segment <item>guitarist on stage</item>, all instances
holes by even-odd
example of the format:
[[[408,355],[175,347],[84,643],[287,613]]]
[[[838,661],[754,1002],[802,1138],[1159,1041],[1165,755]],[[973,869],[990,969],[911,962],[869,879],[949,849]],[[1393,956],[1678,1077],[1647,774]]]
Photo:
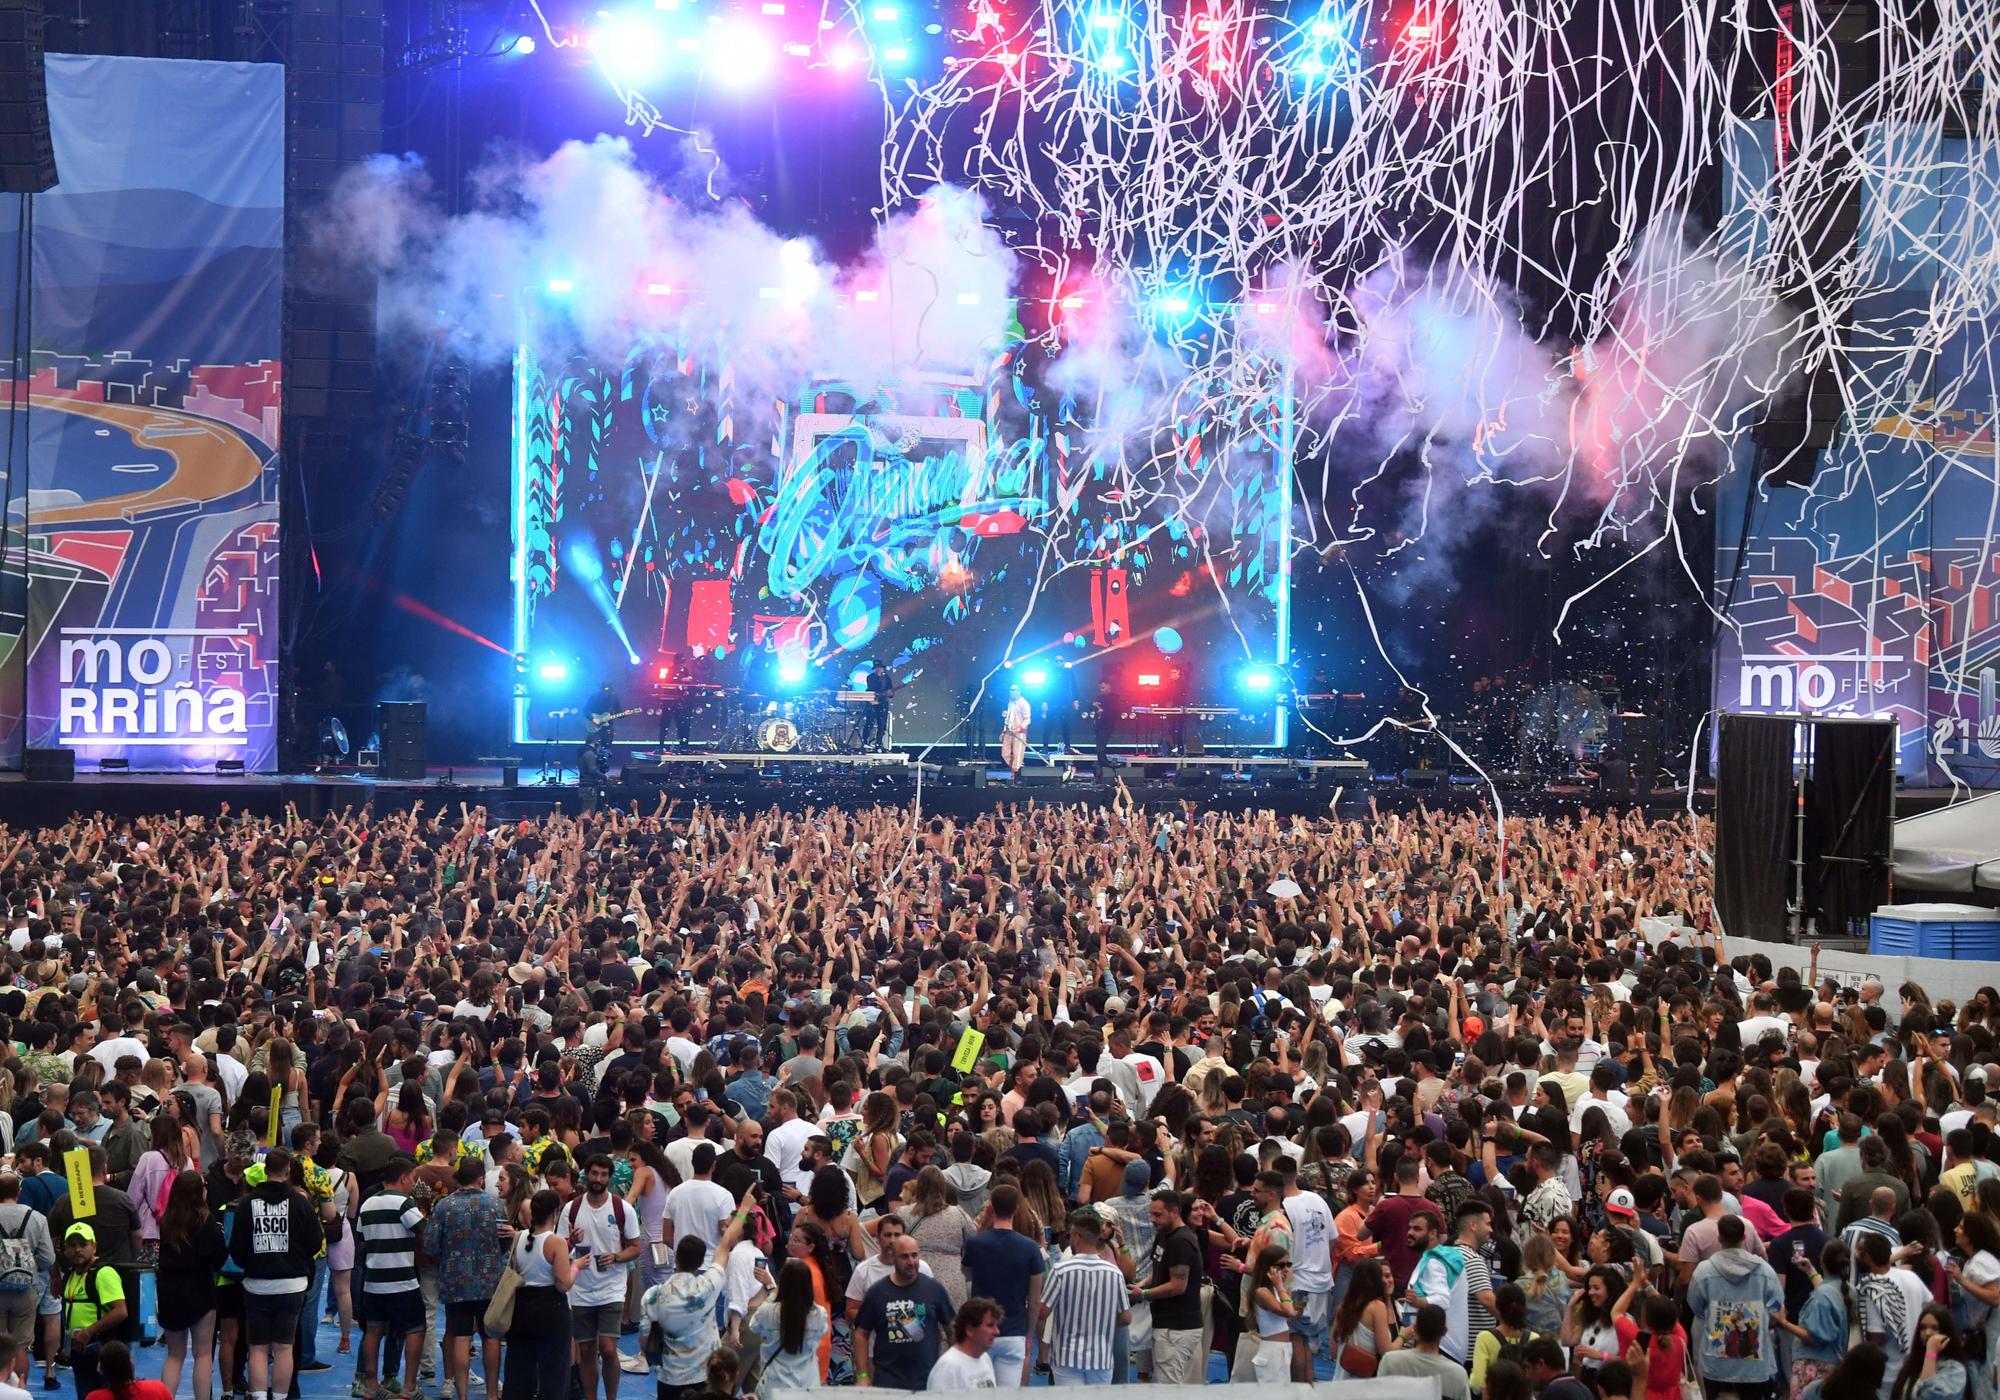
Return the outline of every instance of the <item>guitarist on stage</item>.
[[[610,682],[606,680],[586,708],[587,728],[585,745],[596,751],[601,770],[608,773],[613,762],[613,725],[619,711],[618,698]]]

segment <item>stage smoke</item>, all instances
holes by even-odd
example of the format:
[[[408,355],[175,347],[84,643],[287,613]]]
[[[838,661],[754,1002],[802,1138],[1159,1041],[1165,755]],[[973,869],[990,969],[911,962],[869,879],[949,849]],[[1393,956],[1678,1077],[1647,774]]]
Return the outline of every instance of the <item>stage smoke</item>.
[[[638,334],[671,330],[687,342],[726,345],[744,406],[755,395],[789,395],[815,369],[860,382],[889,382],[917,366],[972,370],[1003,342],[1010,320],[1016,259],[987,224],[981,196],[944,186],[880,224],[871,252],[852,266],[832,264],[808,241],[787,238],[760,223],[741,200],[708,196],[729,186],[728,175],[698,143],[683,148],[688,165],[662,182],[638,168],[624,139],[601,136],[590,142],[568,142],[544,160],[498,156],[475,173],[472,211],[444,218],[420,161],[384,156],[349,174],[312,221],[315,250],[362,263],[380,279],[380,326],[390,338],[448,337],[487,369],[506,365],[518,341],[521,297],[535,297],[545,346],[568,336],[577,352],[617,364]],[[694,199],[674,199],[662,185],[696,194]]]

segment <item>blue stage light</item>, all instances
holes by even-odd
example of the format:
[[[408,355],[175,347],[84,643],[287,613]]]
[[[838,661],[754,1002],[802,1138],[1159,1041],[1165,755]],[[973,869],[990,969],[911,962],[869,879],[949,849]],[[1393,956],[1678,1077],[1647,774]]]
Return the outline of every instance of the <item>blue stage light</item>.
[[[1040,690],[1048,684],[1050,673],[1046,666],[1029,666],[1020,672],[1020,679],[1025,690]]]
[[[1277,687],[1277,675],[1271,667],[1257,666],[1245,670],[1241,676],[1241,684],[1246,691],[1255,694],[1267,694]]]
[[[569,665],[560,659],[544,659],[537,667],[537,677],[545,683],[561,683],[569,678]]]
[[[548,293],[562,295],[571,293],[574,289],[574,283],[572,279],[566,278],[550,278],[546,284]]]
[[[525,57],[533,54],[537,48],[537,41],[531,36],[523,34],[512,47],[511,52],[516,55]]]
[[[777,670],[777,678],[780,685],[787,688],[797,688],[805,682],[807,674],[807,665],[804,657],[788,656],[780,659]]]

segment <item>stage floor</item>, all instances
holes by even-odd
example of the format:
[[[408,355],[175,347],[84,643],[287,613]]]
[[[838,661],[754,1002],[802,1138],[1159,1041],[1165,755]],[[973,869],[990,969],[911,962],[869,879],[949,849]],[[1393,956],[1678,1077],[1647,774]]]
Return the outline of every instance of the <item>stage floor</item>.
[[[547,783],[539,765],[523,765],[510,786],[501,767],[490,764],[432,766],[420,781],[353,771],[242,775],[78,772],[70,782],[30,780],[18,772],[0,773],[0,822],[55,826],[77,812],[133,817],[177,810],[213,815],[223,809],[279,816],[289,803],[311,818],[350,807],[403,810],[420,801],[430,810],[466,803],[507,818],[580,811],[583,799],[573,767]],[[814,804],[909,805],[949,815],[972,815],[1022,801],[1109,802],[1118,794],[1114,777],[1100,778],[1089,756],[1062,755],[1010,782],[1005,767],[914,761],[911,755],[669,755],[660,763],[628,764],[602,792],[601,802],[652,810],[660,797],[736,809]],[[1372,774],[1357,761],[1209,755],[1196,759],[1151,758],[1120,762],[1114,770],[1136,802],[1149,809],[1195,803],[1205,809],[1271,808],[1282,814],[1324,814],[1336,797],[1343,816],[1364,813],[1371,798],[1384,808],[1484,806],[1490,801],[1487,785],[1468,774]],[[1501,795],[1510,813],[1556,813],[1606,805],[1606,794],[1575,785],[1503,785]],[[1953,790],[1904,787],[1896,792],[1896,815],[1914,815],[1949,803]],[[1686,790],[1660,789],[1646,803],[1660,816],[1687,806]],[[1712,811],[1713,788],[1696,791],[1695,810]]]

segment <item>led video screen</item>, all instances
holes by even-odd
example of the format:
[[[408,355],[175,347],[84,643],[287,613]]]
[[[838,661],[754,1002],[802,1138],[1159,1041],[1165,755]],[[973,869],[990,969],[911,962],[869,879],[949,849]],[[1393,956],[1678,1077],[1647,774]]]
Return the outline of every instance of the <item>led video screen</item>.
[[[735,376],[727,348],[646,336],[617,364],[539,346],[528,332],[516,360],[514,447],[515,742],[575,739],[602,685],[617,699],[619,744],[653,743],[665,683],[711,696],[695,740],[729,750],[748,741],[757,716],[814,696],[861,690],[874,667],[894,678],[890,742],[905,749],[963,742],[975,710],[991,738],[1013,685],[1037,708],[1035,743],[1054,742],[1067,719],[1086,742],[1081,714],[1108,680],[1115,707],[1211,705],[1236,710],[1210,741],[1260,746],[1283,742],[1282,670],[1287,628],[1291,421],[1281,392],[1250,423],[1175,422],[1140,442],[1095,430],[1077,400],[1048,386],[1049,365],[1019,341],[973,372],[913,371],[891,387],[816,374],[789,392],[751,392]]]

